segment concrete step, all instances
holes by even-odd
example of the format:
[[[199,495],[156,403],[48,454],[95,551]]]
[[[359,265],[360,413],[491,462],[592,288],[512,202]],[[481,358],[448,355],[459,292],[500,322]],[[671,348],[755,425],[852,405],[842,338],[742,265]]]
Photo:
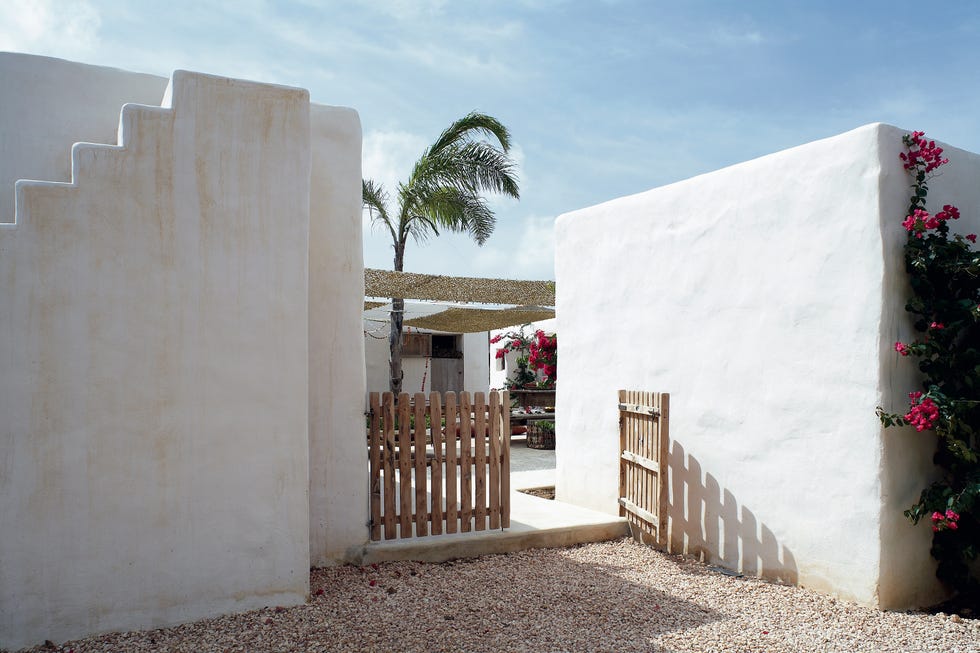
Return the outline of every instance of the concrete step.
[[[490,530],[373,542],[350,552],[349,561],[355,564],[367,564],[384,561],[405,560],[435,562],[536,548],[553,548],[620,538],[630,534],[625,518],[590,510],[558,501],[549,500],[514,491],[511,495],[511,527],[505,530]]]

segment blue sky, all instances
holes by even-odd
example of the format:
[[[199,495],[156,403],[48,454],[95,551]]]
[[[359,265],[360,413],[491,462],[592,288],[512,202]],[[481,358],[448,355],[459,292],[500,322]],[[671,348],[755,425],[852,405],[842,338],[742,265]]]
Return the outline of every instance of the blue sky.
[[[495,234],[483,248],[453,234],[407,250],[407,271],[516,278],[553,278],[552,221],[561,213],[655,187],[877,121],[925,131],[931,136],[969,150],[980,151],[980,8],[973,0],[942,2],[760,2],[509,0],[482,2],[434,0],[350,1],[181,0],[121,3],[114,0],[1,0],[0,5],[0,50],[28,52],[164,75],[179,68],[309,88],[313,101],[357,108],[364,128],[364,174],[391,185],[405,176],[420,152],[450,121],[474,109],[495,115],[511,129],[522,181],[522,200],[493,200],[499,221]],[[365,264],[391,268],[391,243],[365,226]]]

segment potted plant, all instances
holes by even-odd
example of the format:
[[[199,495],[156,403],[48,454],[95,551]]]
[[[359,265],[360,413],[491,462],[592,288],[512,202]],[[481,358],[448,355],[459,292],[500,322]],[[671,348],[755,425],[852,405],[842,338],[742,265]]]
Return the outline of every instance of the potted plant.
[[[526,443],[529,448],[536,449],[549,450],[555,448],[555,422],[542,420],[529,424],[527,434],[527,439]]]

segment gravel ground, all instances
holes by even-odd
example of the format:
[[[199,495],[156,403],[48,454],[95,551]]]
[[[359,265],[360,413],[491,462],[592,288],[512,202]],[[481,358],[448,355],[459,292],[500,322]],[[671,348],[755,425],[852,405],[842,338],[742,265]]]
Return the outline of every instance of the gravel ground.
[[[537,550],[438,564],[395,562],[359,568],[350,566],[312,570],[310,602],[290,609],[272,608],[160,630],[114,634],[65,643],[56,649],[75,652],[182,651],[206,652],[325,651],[767,651],[877,651],[980,652],[980,620],[918,613],[882,613],[797,588],[719,574],[699,563],[664,554],[626,539],[565,549]],[[38,653],[52,649],[39,647],[28,650]]]

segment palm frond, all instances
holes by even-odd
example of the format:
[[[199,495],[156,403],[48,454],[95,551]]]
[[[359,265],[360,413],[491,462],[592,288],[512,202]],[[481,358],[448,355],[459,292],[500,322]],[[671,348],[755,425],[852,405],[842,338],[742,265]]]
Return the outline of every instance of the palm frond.
[[[435,231],[437,225],[451,231],[468,233],[478,245],[483,245],[493,232],[496,220],[494,213],[478,194],[451,186],[445,186],[431,190],[420,204],[422,211],[416,217],[416,221],[425,221]]]
[[[520,195],[515,163],[503,152],[485,143],[479,142],[465,144],[455,154],[454,158],[457,162],[456,168],[462,173],[461,177],[477,192],[496,192],[518,199]]]
[[[506,153],[510,147],[510,134],[506,127],[495,118],[491,116],[477,112],[472,112],[455,121],[439,136],[430,149],[430,153],[437,153],[446,148],[472,140],[476,136],[481,135],[489,139],[495,139],[499,144],[501,149]]]
[[[395,240],[396,232],[387,212],[388,196],[382,185],[371,180],[367,179],[362,179],[362,199],[363,205],[368,211],[374,225],[383,224]]]

